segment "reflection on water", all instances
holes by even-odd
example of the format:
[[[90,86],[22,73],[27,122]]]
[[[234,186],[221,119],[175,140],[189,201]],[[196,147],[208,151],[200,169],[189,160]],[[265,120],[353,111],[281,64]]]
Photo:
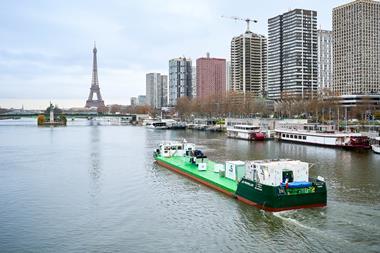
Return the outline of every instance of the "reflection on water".
[[[89,157],[90,165],[89,170],[91,190],[91,196],[94,197],[100,192],[101,188],[101,172],[102,174],[101,161],[102,157],[101,156],[101,140],[100,142],[101,134],[100,136],[101,127],[97,126],[92,126],[90,132],[90,137],[89,148],[90,152]]]

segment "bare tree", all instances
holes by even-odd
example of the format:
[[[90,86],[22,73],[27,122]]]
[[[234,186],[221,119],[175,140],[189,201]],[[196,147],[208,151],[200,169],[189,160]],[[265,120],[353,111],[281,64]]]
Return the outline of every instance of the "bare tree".
[[[192,108],[190,99],[186,96],[185,96],[178,99],[177,98],[176,111],[178,112],[178,116],[182,119],[184,120],[188,118],[191,114],[191,110]]]

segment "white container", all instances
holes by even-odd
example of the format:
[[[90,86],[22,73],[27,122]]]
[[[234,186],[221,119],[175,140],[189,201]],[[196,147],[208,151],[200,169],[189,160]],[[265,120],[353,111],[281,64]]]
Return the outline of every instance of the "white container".
[[[232,180],[236,180],[237,178],[237,173],[238,175],[237,167],[244,167],[245,165],[245,163],[241,161],[228,161],[226,162],[225,177],[230,179]]]
[[[207,169],[207,163],[198,163],[198,170],[201,171],[206,171]]]
[[[216,173],[220,173],[218,172],[224,170],[224,165],[222,164],[215,164],[214,167],[214,172]]]

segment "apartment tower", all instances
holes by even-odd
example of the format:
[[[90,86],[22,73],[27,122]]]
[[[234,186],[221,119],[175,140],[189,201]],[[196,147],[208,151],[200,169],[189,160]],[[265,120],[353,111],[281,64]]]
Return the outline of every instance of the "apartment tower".
[[[295,9],[280,15],[279,15],[268,20],[268,98],[277,100],[291,97],[294,98],[306,98],[313,97],[317,91],[318,69],[317,26],[317,12],[311,10]]]
[[[226,92],[226,60],[218,58],[211,58],[208,52],[207,56],[202,58],[198,58],[196,61],[197,95],[200,99],[211,98],[209,97],[219,98],[219,99],[225,96]]]
[[[333,9],[333,77],[334,81],[332,87],[334,92],[340,95],[357,95],[380,94],[380,2],[369,0],[357,0]]]
[[[172,59],[169,62],[169,105],[174,107],[177,103],[177,99],[185,96],[191,98],[192,98],[192,63],[191,59],[183,57]]]
[[[162,75],[159,73],[149,73],[147,74],[146,75],[146,103],[151,106],[155,108],[161,108],[167,106],[167,98],[168,88],[167,77],[166,75]]]
[[[318,89],[321,94],[325,94],[331,89],[332,85],[332,47],[332,31],[322,30],[318,30]]]
[[[267,80],[267,40],[265,36],[256,34],[250,31],[248,27],[245,33],[233,38],[231,42],[231,85],[230,90],[236,92],[249,93],[256,97],[264,97],[266,92]]]

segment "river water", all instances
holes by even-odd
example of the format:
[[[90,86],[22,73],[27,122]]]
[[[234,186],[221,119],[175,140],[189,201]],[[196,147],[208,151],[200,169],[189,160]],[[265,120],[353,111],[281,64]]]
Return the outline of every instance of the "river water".
[[[224,134],[199,132],[190,130],[172,131],[162,131],[130,126],[104,126],[90,125],[85,121],[72,122],[68,127],[39,128],[30,120],[2,120],[0,124],[0,252],[380,252],[380,156],[370,152],[357,152],[272,141],[256,143],[225,138]],[[307,209],[274,213],[266,212],[244,204],[157,165],[153,162],[152,151],[163,140],[184,140],[198,144],[211,160],[248,160],[270,158],[289,158],[303,160],[314,164],[310,172],[312,176],[322,175],[326,180],[328,189],[328,206],[324,208]]]

